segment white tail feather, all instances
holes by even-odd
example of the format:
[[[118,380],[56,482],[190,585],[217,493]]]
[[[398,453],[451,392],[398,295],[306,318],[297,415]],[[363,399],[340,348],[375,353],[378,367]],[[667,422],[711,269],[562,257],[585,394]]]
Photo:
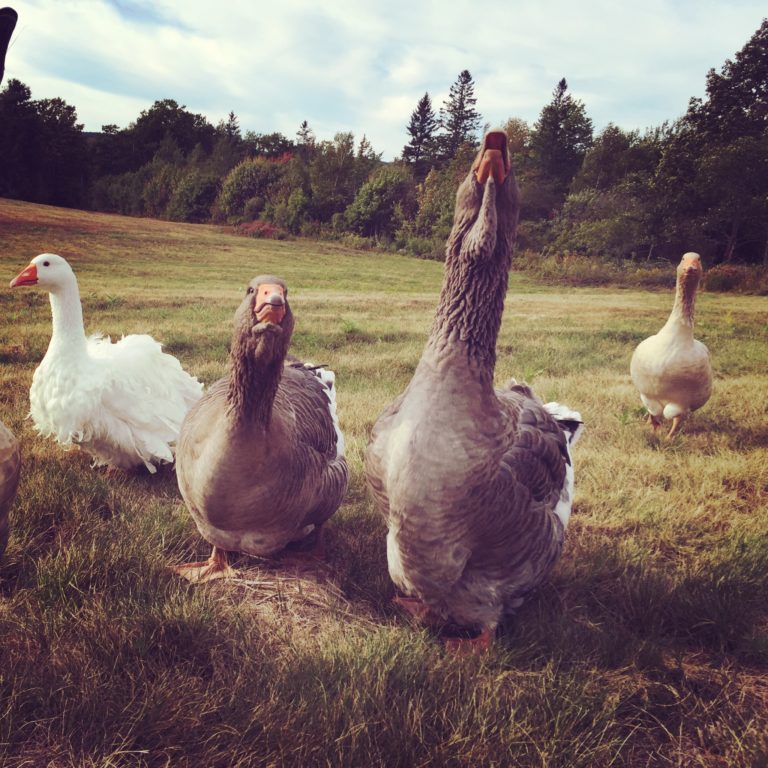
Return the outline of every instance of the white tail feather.
[[[559,499],[554,511],[563,525],[563,530],[567,529],[571,514],[574,491],[574,471],[571,450],[582,434],[584,427],[583,421],[580,413],[571,409],[564,405],[556,402],[549,402],[543,406],[552,417],[557,421],[567,438],[568,462],[566,466],[566,475]]]
[[[337,412],[336,400],[335,376],[334,372],[327,368],[314,366],[312,363],[307,362],[303,364],[305,368],[312,371],[320,380],[323,385],[323,390],[329,401],[329,408],[337,438],[337,457],[345,455],[345,443],[343,434],[340,428]]]

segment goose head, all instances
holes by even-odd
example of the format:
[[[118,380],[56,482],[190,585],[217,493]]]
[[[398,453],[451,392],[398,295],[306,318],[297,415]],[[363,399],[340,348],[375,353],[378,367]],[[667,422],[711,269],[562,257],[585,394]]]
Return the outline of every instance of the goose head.
[[[57,293],[77,283],[73,270],[65,259],[55,254],[45,253],[35,257],[26,268],[15,277],[10,283],[10,288],[37,285],[46,289],[50,293]]]
[[[280,278],[270,275],[261,275],[254,278],[249,282],[243,299],[235,314],[235,332],[245,342],[248,349],[257,352],[257,356],[272,357],[284,357],[289,346],[294,326],[294,318],[288,300],[288,289],[286,283]]]
[[[502,185],[511,170],[507,137],[503,131],[491,131],[486,136],[472,166],[472,172],[479,184],[484,184],[491,175],[497,185]]]
[[[510,259],[515,238],[519,211],[519,195],[508,147],[508,140],[504,131],[494,130],[487,133],[468,174],[457,193],[453,227],[448,244],[448,257],[453,252],[466,261],[486,261],[495,255]]]
[[[677,279],[683,286],[695,289],[698,285],[703,274],[703,269],[700,255],[694,252],[689,252],[684,254],[677,268]]]

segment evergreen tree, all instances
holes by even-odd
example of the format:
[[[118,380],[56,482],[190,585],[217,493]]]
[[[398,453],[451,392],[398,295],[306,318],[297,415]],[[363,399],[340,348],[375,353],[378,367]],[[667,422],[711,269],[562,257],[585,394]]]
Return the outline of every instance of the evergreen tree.
[[[305,119],[300,125],[296,134],[297,138],[297,148],[299,156],[305,163],[309,163],[314,155],[316,147],[316,139],[314,133]]]
[[[222,121],[217,127],[217,132],[224,135],[230,139],[236,141],[241,140],[241,132],[238,119],[234,112],[231,110],[226,121]]]
[[[459,75],[456,81],[451,87],[448,98],[444,103],[440,111],[440,126],[443,132],[438,138],[441,157],[445,159],[452,159],[462,144],[469,143],[475,147],[477,143],[476,134],[481,122],[480,114],[473,108],[477,101],[474,95],[474,82],[469,70],[463,70]]]
[[[433,110],[429,94],[425,93],[418,103],[412,114],[406,130],[410,137],[409,143],[404,146],[402,153],[403,160],[412,165],[417,179],[423,179],[426,175],[429,165],[435,160],[435,132],[440,124]]]
[[[567,83],[564,77],[554,90],[552,102],[544,107],[533,131],[531,142],[534,156],[544,177],[551,180],[564,196],[572,179],[579,169],[586,153],[592,143],[592,121],[587,117],[583,103],[574,99],[567,92]]]

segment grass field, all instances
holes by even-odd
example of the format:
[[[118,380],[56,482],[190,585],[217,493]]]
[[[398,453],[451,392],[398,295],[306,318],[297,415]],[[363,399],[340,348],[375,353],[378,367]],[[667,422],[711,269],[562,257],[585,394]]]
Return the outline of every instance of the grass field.
[[[207,385],[225,371],[232,315],[248,279],[268,271],[286,278],[296,319],[293,353],[335,369],[352,477],[347,500],[327,526],[328,568],[291,574],[252,558],[240,559],[241,580],[192,588],[165,567],[209,554],[179,497],[172,468],[149,477],[92,471],[86,458],[38,437],[26,417],[30,380],[51,336],[47,295],[33,288],[0,289],[0,418],[20,437],[25,463],[8,548],[0,564],[0,766],[560,766],[567,768],[606,766],[768,766],[768,395],[766,298],[702,294],[697,305],[697,336],[710,346],[716,375],[713,398],[669,445],[650,435],[627,371],[635,344],[660,327],[671,309],[671,293],[543,287],[513,273],[499,346],[497,380],[526,379],[544,399],[558,399],[581,411],[588,429],[576,449],[577,496],[564,556],[548,582],[527,602],[488,656],[456,659],[392,609],[383,530],[365,488],[361,460],[371,426],[383,405],[406,386],[421,353],[439,290],[443,265],[392,255],[354,252],[329,243],[262,241],[233,236],[229,230],[77,212],[0,200],[0,266],[5,286],[38,252],[52,251],[69,258],[79,278],[87,329],[113,335],[149,331]]]

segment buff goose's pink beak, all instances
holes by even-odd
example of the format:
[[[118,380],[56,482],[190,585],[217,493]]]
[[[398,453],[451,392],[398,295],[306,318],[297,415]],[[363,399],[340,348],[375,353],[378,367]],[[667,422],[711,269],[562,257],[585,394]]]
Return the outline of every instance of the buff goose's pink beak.
[[[12,288],[25,285],[33,285],[37,284],[38,280],[36,265],[31,263],[10,282],[10,287]]]
[[[281,285],[275,284],[263,284],[259,286],[258,293],[254,308],[254,314],[258,322],[267,322],[279,325],[286,313],[284,291]]]

